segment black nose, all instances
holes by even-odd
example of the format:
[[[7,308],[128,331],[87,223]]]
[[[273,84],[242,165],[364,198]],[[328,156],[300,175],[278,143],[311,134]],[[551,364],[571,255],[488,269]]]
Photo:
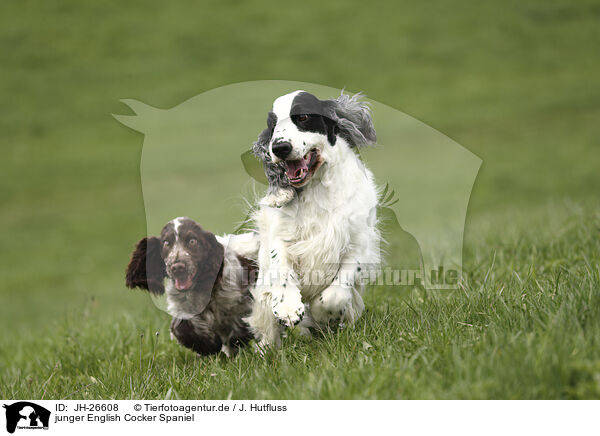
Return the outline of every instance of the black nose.
[[[178,262],[180,263],[176,263],[171,266],[171,272],[176,275],[184,272],[186,268],[184,263]]]
[[[281,159],[285,159],[290,153],[292,151],[292,147],[291,143],[287,142],[279,142],[272,145],[272,151],[275,156]]]

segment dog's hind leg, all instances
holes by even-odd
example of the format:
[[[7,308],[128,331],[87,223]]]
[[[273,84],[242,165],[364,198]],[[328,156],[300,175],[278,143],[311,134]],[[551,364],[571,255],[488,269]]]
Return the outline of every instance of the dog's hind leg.
[[[305,308],[305,314],[301,322],[297,326],[301,335],[307,337],[311,337],[312,335],[311,329],[319,327],[311,317],[310,305],[306,303]]]
[[[339,325],[352,325],[361,315],[364,309],[364,305],[361,294],[363,290],[363,284],[361,279],[366,272],[365,270],[366,264],[360,262],[350,255],[346,257],[345,262],[341,264],[340,268],[332,284],[324,290],[310,302],[311,317],[318,326],[323,327],[331,327]]]

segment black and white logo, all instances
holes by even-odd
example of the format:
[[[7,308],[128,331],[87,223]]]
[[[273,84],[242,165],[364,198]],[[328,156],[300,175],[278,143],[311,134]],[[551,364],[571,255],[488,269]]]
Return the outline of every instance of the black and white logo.
[[[7,405],[2,405],[6,410],[6,430],[10,433],[14,433],[16,429],[48,429],[50,416],[51,412],[48,410],[34,403],[22,401]]]

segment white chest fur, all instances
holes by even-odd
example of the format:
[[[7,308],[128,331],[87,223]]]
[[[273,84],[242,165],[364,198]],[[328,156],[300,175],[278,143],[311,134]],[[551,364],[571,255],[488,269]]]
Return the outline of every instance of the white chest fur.
[[[298,195],[294,201],[280,209],[266,208],[259,213],[258,225],[261,233],[284,242],[289,261],[297,276],[302,293],[306,298],[316,294],[331,284],[346,256],[350,255],[357,250],[364,252],[364,245],[372,245],[372,238],[377,235],[376,223],[377,192],[372,173],[366,168],[355,153],[346,147],[335,147],[338,150],[330,150],[331,154],[327,161],[310,182]]]

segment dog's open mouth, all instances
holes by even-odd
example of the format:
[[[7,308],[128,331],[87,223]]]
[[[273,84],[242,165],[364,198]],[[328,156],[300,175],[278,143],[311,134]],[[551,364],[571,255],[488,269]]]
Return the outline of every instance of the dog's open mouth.
[[[302,159],[296,160],[290,160],[286,161],[287,169],[286,173],[291,185],[296,188],[304,185],[308,182],[310,178],[320,166],[322,162],[320,158],[320,155],[317,149],[313,149],[305,155]]]
[[[173,277],[175,284],[175,288],[179,291],[183,291],[188,290],[192,287],[193,283],[193,277],[191,274],[185,273],[183,274],[177,275]]]

